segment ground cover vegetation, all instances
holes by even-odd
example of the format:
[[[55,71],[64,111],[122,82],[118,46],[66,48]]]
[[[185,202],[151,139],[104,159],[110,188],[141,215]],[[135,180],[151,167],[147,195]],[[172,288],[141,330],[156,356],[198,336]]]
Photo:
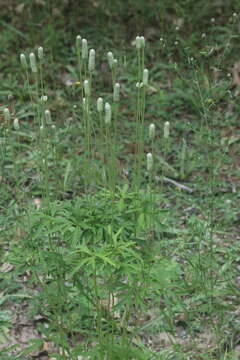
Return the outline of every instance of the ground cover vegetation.
[[[0,22],[1,29],[0,150],[0,188],[1,192],[0,215],[1,270],[0,293],[0,360],[48,359],[71,360],[90,359],[237,360],[240,354],[239,253],[239,177],[240,173],[239,96],[240,75],[239,54],[239,2],[174,1],[170,6],[168,1],[89,1],[80,5],[70,1],[11,1],[3,7]]]

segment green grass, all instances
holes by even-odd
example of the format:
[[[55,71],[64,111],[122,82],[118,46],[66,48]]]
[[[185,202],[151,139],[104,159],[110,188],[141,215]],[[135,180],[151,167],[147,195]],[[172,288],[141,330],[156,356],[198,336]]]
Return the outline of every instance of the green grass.
[[[104,33],[103,21],[109,16],[105,8],[99,9],[100,35],[90,26],[84,33],[96,54],[96,69],[89,72],[87,61],[81,59],[81,46],[77,49],[70,29],[76,28],[73,17],[65,33],[55,31],[64,19],[60,14],[58,20],[44,7],[47,25],[36,34],[36,21],[27,33],[18,23],[4,26],[3,64],[6,76],[2,81],[1,111],[8,107],[11,113],[10,120],[2,115],[0,124],[1,206],[0,213],[2,278],[0,284],[0,349],[1,359],[21,360],[45,357],[59,359],[162,359],[237,360],[237,347],[239,343],[239,323],[237,315],[239,307],[239,180],[238,89],[232,87],[229,74],[236,58],[238,17],[222,15],[213,23],[209,20],[217,15],[210,12],[207,20],[203,10],[202,17],[207,24],[207,37],[202,39],[200,21],[196,20],[199,30],[189,21],[177,32],[174,25],[164,33],[163,40],[154,34],[143,49],[137,50],[134,43],[124,41],[124,36],[116,41],[118,24],[110,36]],[[37,57],[38,72],[33,74],[28,64],[27,72],[20,66],[19,55],[24,52],[29,63],[28,54],[37,50],[39,45],[43,45],[44,57],[41,65]],[[98,97],[111,104],[112,115],[110,124],[105,123],[105,110],[98,112],[96,102]],[[149,83],[143,87],[136,87],[136,82],[142,82],[142,73],[145,66],[149,71]],[[112,51],[118,62],[117,68],[108,68],[107,51]],[[5,56],[14,50],[16,37],[20,39],[22,47],[13,57]],[[120,82],[120,99],[113,99],[113,84]],[[189,1],[188,7],[182,4],[175,11],[187,15],[191,8]],[[153,154],[153,168],[147,171],[147,153]],[[170,122],[170,136],[164,139],[164,123]],[[149,138],[149,126],[154,122],[156,129],[154,138]],[[90,85],[90,94],[83,84],[87,78]],[[146,19],[141,17],[137,26],[142,27]],[[156,20],[154,10],[146,15]],[[12,122],[19,118],[19,130]],[[24,328],[29,329],[29,335],[24,337]],[[162,7],[163,14],[173,10]],[[48,97],[47,102],[40,100],[44,94]],[[112,2],[113,16],[117,4]],[[142,3],[139,11],[147,12]],[[187,28],[194,31],[187,37]],[[94,16],[94,6],[88,14]],[[33,16],[40,21],[40,13]],[[224,48],[223,42],[231,44]]]

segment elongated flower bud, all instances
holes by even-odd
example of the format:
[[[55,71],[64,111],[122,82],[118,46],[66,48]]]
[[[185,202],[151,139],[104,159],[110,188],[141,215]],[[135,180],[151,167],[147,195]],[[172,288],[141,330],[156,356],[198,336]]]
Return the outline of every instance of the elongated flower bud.
[[[141,36],[140,39],[142,49],[143,48],[145,47],[145,40],[144,36]]]
[[[27,67],[27,62],[25,54],[21,53],[23,54],[20,54],[20,61],[22,66],[26,71]]]
[[[4,114],[4,118],[7,123],[9,123],[11,118],[10,112],[8,108],[4,108],[3,112]]]
[[[151,123],[153,124],[150,124],[149,129],[149,135],[150,139],[154,139],[155,137],[155,124]]]
[[[148,153],[147,156],[147,171],[151,171],[153,167],[153,158],[152,153]]]
[[[111,123],[111,105],[109,103],[105,103],[105,124],[107,124],[107,125]]]
[[[97,100],[97,110],[100,114],[103,110],[103,100],[100,96]]]
[[[88,69],[90,72],[94,71],[95,67],[95,50],[93,49],[91,49],[89,53],[89,56]]]
[[[33,73],[37,73],[37,69],[36,58],[34,53],[30,53],[30,54],[29,56],[31,69]]]
[[[51,114],[50,110],[46,109],[48,110],[45,110],[45,115],[46,123],[49,124],[51,123]]]
[[[88,43],[86,39],[82,39],[82,59],[86,60],[88,57]]]
[[[141,47],[141,40],[140,36],[136,36],[135,42],[137,50],[138,49],[142,48]]]
[[[143,85],[146,86],[148,85],[148,81],[149,75],[148,69],[144,69],[143,72]]]
[[[80,35],[77,35],[76,40],[76,47],[78,51],[80,50],[81,46],[81,40],[82,40]]]
[[[119,83],[115,83],[114,88],[113,98],[114,102],[118,102],[120,98],[120,85]]]
[[[170,127],[170,123],[168,121],[164,123],[164,138],[167,138],[165,139],[169,138]]]
[[[136,48],[139,49],[144,48],[145,46],[145,40],[144,36],[137,36],[135,40]]]
[[[13,126],[16,131],[18,131],[20,128],[19,122],[18,118],[15,118],[13,122]]]
[[[86,111],[86,100],[85,96],[82,100],[83,104],[83,110]]]
[[[113,68],[116,68],[118,64],[118,60],[117,59],[113,59]]]
[[[38,50],[38,58],[39,60],[43,60],[44,55],[43,51],[43,47],[39,47]]]
[[[84,85],[84,92],[86,97],[90,96],[90,88],[89,81],[88,80],[84,80],[83,87]]]
[[[112,52],[109,51],[107,54],[108,63],[111,70],[113,67],[114,57]]]

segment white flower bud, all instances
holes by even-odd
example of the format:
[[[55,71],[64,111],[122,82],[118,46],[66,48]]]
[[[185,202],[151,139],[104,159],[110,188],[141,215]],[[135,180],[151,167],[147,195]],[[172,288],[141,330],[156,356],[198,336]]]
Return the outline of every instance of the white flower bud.
[[[168,121],[164,123],[164,138],[167,138],[165,139],[169,138],[170,127],[170,123]]]
[[[145,46],[145,40],[144,36],[137,36],[135,40],[136,48],[139,49],[144,48]]]
[[[118,64],[118,60],[117,59],[113,59],[113,68],[116,68]]]
[[[86,59],[85,60],[88,58],[88,43],[86,39],[82,39],[82,59]]]
[[[114,102],[118,102],[120,98],[120,85],[119,83],[115,83],[114,87],[113,98]]]
[[[84,92],[86,97],[90,96],[90,88],[89,81],[88,80],[84,80],[83,87],[84,85]]]
[[[155,137],[155,124],[151,123],[153,124],[150,124],[149,129],[149,135],[150,139],[154,139]]]
[[[13,126],[16,131],[18,131],[20,128],[19,122],[18,118],[15,118],[13,122]]]
[[[37,69],[36,58],[34,53],[30,53],[30,54],[29,56],[31,69],[33,73],[37,73]]]
[[[43,52],[43,47],[39,47],[38,50],[38,56],[39,60],[43,60],[44,55]]]
[[[81,44],[81,36],[79,35],[77,35],[76,40],[76,47],[79,51],[80,50]]]
[[[141,47],[141,40],[140,36],[136,36],[135,42],[137,50],[138,49],[142,48]]]
[[[142,49],[143,48],[145,47],[145,40],[144,36],[141,36],[140,39]]]
[[[26,71],[27,67],[27,62],[25,54],[21,53],[23,54],[20,54],[20,61],[22,66]]]
[[[143,72],[143,85],[146,86],[148,85],[148,81],[149,75],[148,69],[144,69]]]
[[[45,115],[46,123],[49,124],[51,123],[51,114],[50,110],[46,109],[48,110],[45,110]]]
[[[108,63],[111,70],[113,67],[114,57],[112,52],[109,51],[107,54]]]
[[[83,105],[84,112],[86,109],[86,99],[85,97],[82,99]]]
[[[151,171],[153,167],[153,158],[152,153],[148,153],[147,156],[147,171]]]
[[[105,103],[105,124],[107,124],[107,125],[111,123],[111,105],[109,103]]]
[[[42,102],[47,102],[48,98],[47,95],[42,95],[40,99],[41,99]]]
[[[4,108],[3,113],[4,111],[4,118],[6,122],[10,122],[11,117],[10,112],[8,108]]]
[[[136,88],[140,89],[141,88],[143,87],[143,83],[141,82],[137,82],[136,84]]]
[[[91,49],[89,53],[89,56],[88,69],[90,72],[94,71],[95,67],[95,50],[93,49]]]
[[[100,114],[103,110],[103,100],[100,96],[97,100],[97,110]]]

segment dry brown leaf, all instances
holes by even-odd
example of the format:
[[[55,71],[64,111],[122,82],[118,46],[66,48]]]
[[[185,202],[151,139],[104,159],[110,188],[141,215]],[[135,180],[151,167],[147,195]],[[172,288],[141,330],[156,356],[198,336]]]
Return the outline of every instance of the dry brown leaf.
[[[238,62],[236,62],[233,67],[232,72],[233,78],[232,82],[232,86],[236,86],[240,85],[240,61]]]

